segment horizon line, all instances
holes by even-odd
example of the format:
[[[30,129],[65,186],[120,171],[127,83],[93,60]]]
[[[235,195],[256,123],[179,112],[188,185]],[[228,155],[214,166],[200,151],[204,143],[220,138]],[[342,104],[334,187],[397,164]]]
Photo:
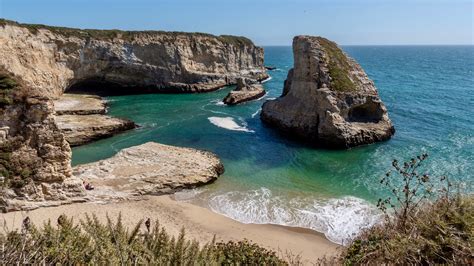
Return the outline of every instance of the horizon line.
[[[340,44],[338,43],[339,46],[474,46],[474,43],[468,44]],[[270,47],[290,47],[293,45],[289,44],[287,45],[279,44],[256,44],[257,46]]]

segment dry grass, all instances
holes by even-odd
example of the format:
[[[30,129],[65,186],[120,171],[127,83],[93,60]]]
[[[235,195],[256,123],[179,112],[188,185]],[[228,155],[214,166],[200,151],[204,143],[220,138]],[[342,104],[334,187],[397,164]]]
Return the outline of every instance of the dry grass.
[[[434,203],[422,206],[415,215],[409,218],[403,228],[398,227],[393,223],[387,223],[376,226],[364,232],[345,249],[339,258],[339,262],[348,265],[383,264],[402,264],[431,265],[437,264],[460,265],[468,265],[474,262],[473,244],[474,238],[474,199],[470,197],[459,197],[451,199],[440,199]]]
[[[378,208],[385,213],[385,221],[381,224],[375,226],[364,231],[346,247],[342,251],[340,255],[319,261],[320,264],[369,265],[474,265],[474,195],[463,195],[459,192],[452,192],[453,185],[447,177],[433,178],[423,170],[424,162],[428,157],[427,153],[400,164],[394,159],[393,164],[394,170],[389,172],[381,179],[380,183],[388,188],[391,196],[385,199],[379,199]]]
[[[21,232],[4,230],[0,235],[0,265],[25,264],[60,264],[73,265],[92,264],[133,265],[137,264],[156,265],[287,265],[287,262],[277,257],[276,253],[245,240],[237,242],[222,242],[216,243],[214,239],[209,243],[201,246],[198,242],[186,240],[184,231],[176,238],[170,236],[157,222],[153,226],[148,219],[144,224],[141,220],[132,230],[126,229],[122,224],[120,216],[115,223],[108,219],[108,223],[102,224],[95,216],[89,217],[75,226],[72,220],[64,216],[60,216],[55,227],[49,222],[39,229],[30,223],[28,217],[24,220]]]

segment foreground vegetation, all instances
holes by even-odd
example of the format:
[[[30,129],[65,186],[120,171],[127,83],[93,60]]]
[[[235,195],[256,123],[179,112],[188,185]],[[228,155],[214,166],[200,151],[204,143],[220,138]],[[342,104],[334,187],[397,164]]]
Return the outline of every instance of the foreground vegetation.
[[[156,265],[250,265],[284,265],[288,264],[277,256],[275,252],[265,249],[247,241],[231,242],[217,242],[213,241],[201,247],[198,242],[186,240],[184,231],[176,238],[170,236],[157,222],[152,225],[150,220],[138,223],[136,227],[130,231],[123,226],[120,216],[114,224],[109,218],[107,223],[102,223],[94,216],[87,216],[85,220],[75,225],[72,220],[64,216],[59,216],[56,227],[49,223],[40,228],[35,227],[27,218],[23,221],[22,232],[12,231],[5,234],[0,233],[0,247],[2,247],[0,255],[0,265],[27,264],[55,264],[78,265],[82,264],[117,265],[147,264]]]
[[[338,257],[322,260],[320,264],[368,265],[440,265],[472,265],[474,261],[474,200],[472,196],[461,195],[459,191],[453,191],[453,185],[447,177],[433,178],[420,170],[428,155],[424,154],[400,165],[395,159],[393,163],[394,170],[389,173],[379,181],[390,190],[391,196],[378,201],[378,207],[385,215],[385,221],[365,231],[344,248],[342,252]]]

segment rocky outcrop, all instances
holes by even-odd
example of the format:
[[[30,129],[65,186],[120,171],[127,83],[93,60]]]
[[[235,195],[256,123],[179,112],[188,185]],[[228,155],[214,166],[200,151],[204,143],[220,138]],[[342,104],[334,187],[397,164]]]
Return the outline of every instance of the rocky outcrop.
[[[129,120],[102,115],[92,114],[94,115],[64,115],[56,116],[55,120],[58,127],[64,135],[68,143],[72,146],[78,146],[97,140],[109,137],[115,135],[124,131],[132,129],[136,127],[135,123]]]
[[[107,110],[106,102],[100,97],[95,95],[81,94],[71,94],[65,93],[58,99],[54,101],[55,111],[56,115],[84,115],[101,114],[105,114]]]
[[[260,98],[264,96],[266,92],[261,84],[256,84],[251,81],[248,81],[240,77],[237,81],[237,85],[236,89],[232,90],[223,100],[224,103],[228,105],[234,105],[249,101]]]
[[[262,107],[261,118],[266,123],[279,129],[288,135],[315,145],[331,148],[347,148],[389,139],[394,133],[394,128],[388,116],[387,111],[377,92],[373,82],[356,62],[345,54],[335,43],[321,37],[298,36],[293,39],[294,68],[290,70],[284,85],[282,96],[275,100],[265,102]]]
[[[199,92],[215,90],[226,85],[234,84],[239,76],[255,80],[261,80],[267,77],[263,63],[263,49],[255,46],[251,41],[243,37],[225,36],[216,36],[200,33],[189,33],[152,31],[132,32],[113,30],[85,30],[37,25],[20,24],[10,21],[0,20],[0,64],[16,75],[20,76],[42,96],[58,97],[66,90],[84,90],[91,89],[96,92],[104,91],[109,94],[120,93],[167,92]]]
[[[28,95],[31,90],[22,79],[5,70],[0,65],[0,89],[2,97],[2,103],[0,107],[0,126],[2,132],[0,142],[0,176],[2,176],[0,184],[0,211],[22,210],[45,205],[56,205],[60,202],[65,203],[81,200],[85,192],[80,181],[72,176],[71,162],[71,150],[64,137],[54,122],[54,111],[52,102],[46,98]]]
[[[96,162],[75,167],[74,175],[93,184],[95,189],[87,193],[96,198],[108,199],[116,197],[128,197],[132,195],[158,194],[171,193],[184,188],[192,188],[212,182],[224,172],[224,168],[217,156],[212,153],[193,149],[170,146],[151,142],[125,149],[111,158]]]
[[[106,104],[104,100],[98,96],[81,94],[64,94],[59,99],[54,102],[56,113],[55,121],[58,127],[65,136],[66,139],[71,146],[75,146],[82,145],[100,139],[112,136],[121,132],[135,128],[136,126],[134,122],[126,119],[112,117],[105,115],[106,111]]]

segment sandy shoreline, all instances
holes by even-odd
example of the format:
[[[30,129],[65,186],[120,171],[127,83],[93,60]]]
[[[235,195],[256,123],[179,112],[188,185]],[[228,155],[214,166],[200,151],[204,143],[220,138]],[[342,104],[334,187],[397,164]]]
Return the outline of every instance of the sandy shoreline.
[[[186,231],[187,238],[199,240],[202,244],[211,240],[215,234],[217,241],[239,240],[246,239],[265,247],[284,253],[288,251],[295,255],[299,254],[307,264],[325,255],[335,254],[338,245],[326,239],[324,235],[312,230],[273,225],[244,224],[213,212],[205,208],[188,203],[176,201],[169,195],[161,196],[148,196],[142,201],[128,201],[104,204],[90,203],[81,203],[56,207],[42,208],[27,212],[13,212],[0,215],[0,223],[10,229],[20,227],[22,219],[28,215],[34,224],[41,224],[50,219],[55,222],[58,216],[62,214],[73,217],[76,221],[84,217],[86,213],[95,213],[100,220],[105,220],[107,214],[114,219],[121,212],[124,224],[130,227],[134,226],[141,219],[150,218],[154,220],[158,219],[161,225],[165,227],[170,234],[177,235],[183,226]]]

